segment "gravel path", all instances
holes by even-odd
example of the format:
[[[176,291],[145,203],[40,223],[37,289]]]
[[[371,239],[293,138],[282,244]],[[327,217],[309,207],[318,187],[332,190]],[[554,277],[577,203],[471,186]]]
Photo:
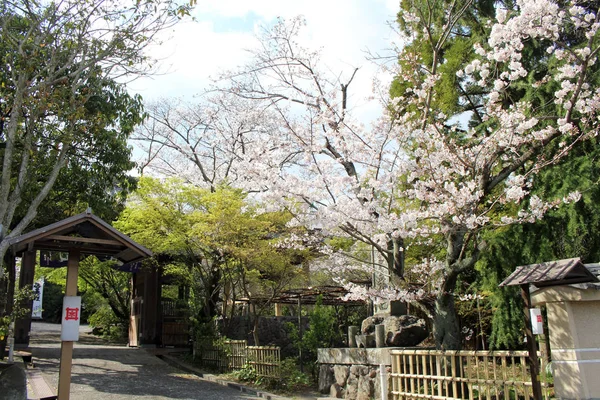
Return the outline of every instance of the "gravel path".
[[[171,366],[145,350],[107,344],[91,335],[87,327],[83,325],[80,329],[80,341],[75,344],[72,373],[70,400],[103,400],[138,399],[159,400],[170,399],[235,400],[256,399],[256,397],[244,395],[233,389],[200,379],[195,375],[185,373]],[[40,368],[49,383],[57,388],[60,350],[60,325],[37,322],[33,322],[30,347],[36,367]]]

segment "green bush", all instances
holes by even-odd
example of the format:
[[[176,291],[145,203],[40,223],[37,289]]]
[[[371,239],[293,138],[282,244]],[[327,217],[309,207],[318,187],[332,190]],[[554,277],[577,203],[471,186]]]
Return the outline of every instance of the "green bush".
[[[281,388],[287,391],[294,392],[307,387],[310,386],[310,379],[308,375],[302,372],[298,369],[297,362],[296,358],[289,358],[282,360],[280,369],[281,377],[279,384]]]
[[[121,340],[127,337],[128,332],[127,327],[123,326],[122,321],[116,317],[114,313],[108,305],[102,305],[88,318],[88,322],[93,329],[94,334],[99,334],[106,338],[113,340]]]
[[[319,296],[315,305],[308,315],[309,321],[309,328],[304,332],[301,339],[297,326],[291,323],[286,324],[286,328],[289,336],[295,346],[302,354],[302,361],[311,366],[312,377],[316,377],[317,371],[317,349],[333,347],[343,340],[343,333],[339,328],[335,311],[332,307],[322,305],[322,296]]]
[[[258,380],[257,379],[256,371],[253,365],[249,364],[245,364],[243,368],[239,370],[234,371],[234,376],[239,380],[243,382],[250,382],[254,383]]]

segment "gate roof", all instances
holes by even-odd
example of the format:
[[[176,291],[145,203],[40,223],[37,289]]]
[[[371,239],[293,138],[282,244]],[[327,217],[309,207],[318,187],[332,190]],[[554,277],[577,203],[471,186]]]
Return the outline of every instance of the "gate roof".
[[[507,286],[528,284],[532,284],[539,288],[543,287],[574,284],[592,282],[599,282],[597,276],[581,262],[580,258],[567,259],[541,263],[521,266],[517,267],[515,271],[500,284],[500,286]]]
[[[124,263],[128,263],[152,256],[152,252],[114,228],[109,224],[93,214],[90,210],[32,231],[9,240],[9,245],[15,255],[25,251],[42,250],[58,252],[65,252],[76,249],[83,254],[90,255],[110,256]]]

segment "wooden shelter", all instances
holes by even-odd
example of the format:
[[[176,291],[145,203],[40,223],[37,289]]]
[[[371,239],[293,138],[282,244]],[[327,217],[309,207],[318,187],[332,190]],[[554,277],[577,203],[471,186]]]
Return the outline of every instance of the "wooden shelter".
[[[152,252],[117,230],[89,211],[79,214],[13,238],[9,242],[9,253],[13,263],[15,257],[20,256],[22,260],[19,281],[19,287],[32,287],[36,260],[36,254],[37,250],[63,253],[78,254],[78,258],[87,255],[93,255],[113,258],[124,264],[131,264],[144,258],[152,256]],[[29,334],[31,326],[31,318],[30,314],[26,317],[15,322],[15,343],[26,346],[29,342]]]
[[[71,371],[74,341],[78,339],[79,313],[79,308],[67,308],[65,313],[65,305],[71,302],[80,304],[80,298],[77,298],[77,284],[80,260],[82,256],[91,255],[106,257],[111,257],[123,263],[131,263],[152,255],[151,251],[140,245],[96,216],[88,209],[85,213],[79,214],[22,235],[9,240],[9,261],[12,265],[10,269],[14,270],[15,257],[21,254],[22,260],[20,282],[21,287],[31,287],[33,283],[34,270],[36,262],[36,251],[41,250],[63,253],[68,253],[67,266],[67,277],[65,291],[65,299],[63,305],[63,330],[61,334],[61,351],[59,372],[58,393],[59,400],[68,400],[70,395]],[[29,312],[27,317],[18,321],[15,325],[15,341],[22,344],[28,345],[31,326],[31,314],[32,302],[28,303]],[[71,320],[78,321],[73,325],[71,321],[66,322],[69,316]],[[75,335],[70,331],[74,327]]]

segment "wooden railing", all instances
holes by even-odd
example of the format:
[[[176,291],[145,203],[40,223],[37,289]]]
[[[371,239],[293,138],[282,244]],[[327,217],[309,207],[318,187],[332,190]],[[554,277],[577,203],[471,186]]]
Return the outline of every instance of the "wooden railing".
[[[279,379],[281,359],[279,347],[271,346],[247,346],[247,341],[243,340],[227,340],[216,345],[210,340],[202,340],[194,342],[194,349],[195,359],[203,365],[208,366],[222,370],[240,370],[248,365],[253,367],[258,376]]]
[[[527,351],[450,351],[426,350],[392,350],[391,355],[392,369],[390,391],[394,400],[415,399],[526,399],[533,398],[531,381],[527,364],[528,355]],[[543,396],[547,400],[552,396],[553,389],[551,379],[547,377],[544,357],[540,357],[540,378]]]

